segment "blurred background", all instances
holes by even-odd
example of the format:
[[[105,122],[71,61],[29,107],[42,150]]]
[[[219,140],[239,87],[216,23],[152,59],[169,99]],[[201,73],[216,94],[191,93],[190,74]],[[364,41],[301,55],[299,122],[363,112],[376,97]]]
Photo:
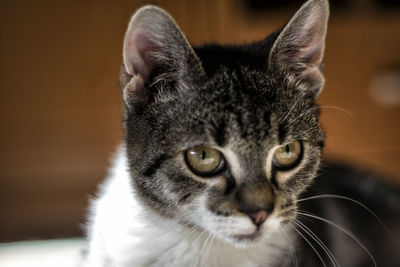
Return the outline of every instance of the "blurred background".
[[[0,242],[41,238],[52,238],[82,235],[89,200],[95,193],[99,182],[105,177],[111,156],[122,136],[120,91],[118,85],[123,35],[130,17],[136,8],[148,3],[160,5],[172,14],[190,41],[195,45],[211,42],[238,44],[258,40],[281,27],[304,1],[264,0],[205,0],[201,1],[177,0],[141,1],[137,0],[59,1],[40,0],[36,1],[1,0],[0,6]],[[318,101],[322,106],[322,123],[327,133],[326,159],[343,162],[382,174],[389,183],[400,184],[400,0],[332,0],[325,63],[326,86]]]

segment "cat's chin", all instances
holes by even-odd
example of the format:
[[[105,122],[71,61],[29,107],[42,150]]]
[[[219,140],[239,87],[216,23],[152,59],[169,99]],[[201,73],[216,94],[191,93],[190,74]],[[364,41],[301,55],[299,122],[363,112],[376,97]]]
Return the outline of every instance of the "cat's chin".
[[[256,246],[263,240],[263,234],[259,231],[258,231],[253,234],[249,235],[237,235],[232,237],[232,243],[235,247],[244,249],[247,248],[251,247]]]
[[[235,247],[241,249],[245,249],[258,246],[261,242],[262,243],[265,238],[264,234],[259,231],[255,233],[250,235],[237,235],[224,238],[225,242],[226,242]]]
[[[268,221],[263,225],[259,228],[258,228],[252,233],[237,234],[222,238],[226,242],[238,248],[243,249],[254,247],[268,240],[275,233],[279,230],[280,224],[279,220],[273,219]]]

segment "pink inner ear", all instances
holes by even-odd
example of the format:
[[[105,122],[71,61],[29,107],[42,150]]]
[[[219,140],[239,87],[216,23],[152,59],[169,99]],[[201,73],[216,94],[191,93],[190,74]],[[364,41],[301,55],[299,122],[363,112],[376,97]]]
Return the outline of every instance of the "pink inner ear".
[[[306,64],[317,65],[319,66],[322,61],[323,47],[323,43],[318,40],[319,41],[311,41],[306,47],[302,48],[301,49],[299,53],[300,59],[300,61]]]
[[[321,64],[323,56],[325,31],[322,25],[320,25],[320,20],[314,18],[301,26],[305,27],[300,29],[301,33],[294,38],[294,43],[296,43],[296,38],[298,43],[294,45],[298,47],[298,51],[294,55],[298,57],[291,60],[303,63],[307,65],[315,65],[319,66]]]
[[[124,63],[126,67],[127,71],[130,75],[140,75],[144,80],[148,80],[151,72],[154,68],[155,62],[153,62],[152,57],[155,53],[157,49],[154,43],[150,39],[149,35],[141,31],[133,31],[130,35],[126,37],[126,40],[124,48]]]

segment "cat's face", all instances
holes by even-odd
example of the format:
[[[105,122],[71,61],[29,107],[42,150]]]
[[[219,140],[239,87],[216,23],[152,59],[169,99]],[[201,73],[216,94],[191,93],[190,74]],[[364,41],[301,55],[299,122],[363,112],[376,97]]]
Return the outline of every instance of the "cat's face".
[[[320,70],[324,38],[326,30],[327,6],[326,1],[308,1],[282,31],[256,44],[234,47],[205,47],[194,50],[190,47],[171,18],[163,11],[154,7],[146,7],[138,11],[132,19],[125,39],[124,64],[121,73],[121,79],[126,107],[125,120],[127,150],[132,181],[141,198],[149,208],[162,216],[176,221],[189,227],[196,227],[211,232],[221,239],[238,246],[255,244],[293,219],[296,207],[296,197],[309,185],[316,174],[320,161],[323,142],[323,133],[318,122],[319,110],[315,103],[315,98],[322,86],[323,80]],[[297,36],[298,31],[309,32]]]

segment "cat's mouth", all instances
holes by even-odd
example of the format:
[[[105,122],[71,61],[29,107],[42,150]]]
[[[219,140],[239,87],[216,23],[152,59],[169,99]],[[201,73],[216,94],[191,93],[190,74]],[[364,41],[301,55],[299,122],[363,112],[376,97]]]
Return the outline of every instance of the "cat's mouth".
[[[236,240],[241,241],[254,241],[260,237],[260,235],[261,235],[259,230],[256,230],[255,233],[251,234],[239,235],[235,235],[233,236]]]
[[[249,233],[243,234],[238,234],[232,235],[233,239],[237,241],[237,242],[250,244],[252,243],[256,243],[263,238],[261,237],[263,236],[265,231],[263,231],[261,227],[257,227],[257,228],[253,233],[247,234]]]
[[[280,223],[281,223],[279,219],[272,219],[268,220],[263,224],[259,226],[258,226],[252,231],[240,233],[236,233],[232,235],[231,236],[231,240],[234,240],[234,244],[235,243],[240,246],[252,246],[257,244],[263,240],[267,239],[269,238],[271,234],[275,233],[279,227]]]

